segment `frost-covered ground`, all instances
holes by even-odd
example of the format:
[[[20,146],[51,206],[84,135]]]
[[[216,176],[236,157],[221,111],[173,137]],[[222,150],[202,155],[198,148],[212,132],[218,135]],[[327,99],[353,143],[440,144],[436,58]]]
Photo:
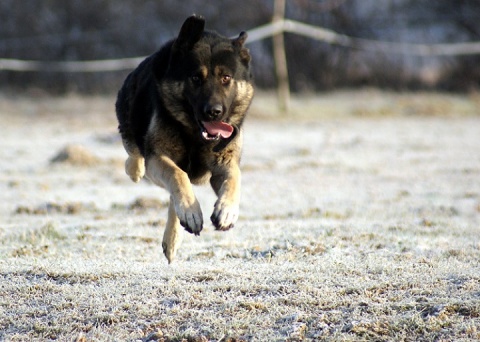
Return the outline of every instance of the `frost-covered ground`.
[[[219,233],[208,223],[199,238],[186,234],[176,262],[169,266],[161,252],[161,236],[166,217],[167,192],[144,181],[134,185],[122,170],[125,154],[117,135],[112,98],[85,98],[73,96],[61,99],[0,97],[0,340],[182,340],[204,341],[365,340],[480,340],[480,110],[477,96],[459,97],[436,94],[393,94],[369,91],[328,94],[293,100],[291,117],[274,119],[275,103],[267,96],[258,96],[246,125],[243,161],[241,219],[232,231]],[[196,187],[205,216],[209,218],[215,199],[209,187]]]

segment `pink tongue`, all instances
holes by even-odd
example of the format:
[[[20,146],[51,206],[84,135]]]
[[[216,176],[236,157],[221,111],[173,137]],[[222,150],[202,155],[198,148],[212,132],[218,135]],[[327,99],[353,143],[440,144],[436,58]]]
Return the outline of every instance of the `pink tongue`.
[[[209,134],[213,136],[217,136],[217,134],[220,134],[222,138],[229,138],[233,132],[234,128],[230,125],[226,123],[219,121],[215,122],[202,122],[203,125]]]

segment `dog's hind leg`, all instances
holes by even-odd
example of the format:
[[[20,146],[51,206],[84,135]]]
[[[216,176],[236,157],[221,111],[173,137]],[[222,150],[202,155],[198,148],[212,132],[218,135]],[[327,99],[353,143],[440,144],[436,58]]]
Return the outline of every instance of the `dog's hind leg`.
[[[145,173],[145,160],[143,156],[142,156],[138,147],[127,140],[123,139],[123,143],[124,147],[128,154],[128,157],[125,163],[125,170],[128,176],[136,183],[140,181],[140,179],[144,177]]]
[[[182,229],[178,218],[176,214],[175,209],[173,198],[171,198],[169,206],[167,223],[163,237],[162,248],[163,248],[163,252],[168,261],[169,265],[172,262],[181,243],[183,235]]]

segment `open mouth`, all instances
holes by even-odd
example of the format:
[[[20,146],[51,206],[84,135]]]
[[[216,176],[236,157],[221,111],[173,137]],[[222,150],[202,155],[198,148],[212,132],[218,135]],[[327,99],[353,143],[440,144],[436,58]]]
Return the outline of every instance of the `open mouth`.
[[[218,140],[221,138],[226,139],[230,137],[234,131],[234,127],[231,125],[222,121],[211,121],[207,122],[205,121],[201,121],[202,135],[205,140]]]

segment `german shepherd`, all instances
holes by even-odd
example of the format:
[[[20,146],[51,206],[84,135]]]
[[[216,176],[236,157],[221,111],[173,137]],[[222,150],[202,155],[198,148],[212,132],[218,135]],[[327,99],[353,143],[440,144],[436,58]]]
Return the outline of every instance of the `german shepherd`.
[[[213,32],[204,30],[205,22],[204,17],[193,15],[184,21],[177,38],[167,43],[155,53],[145,59],[126,79],[118,94],[116,105],[116,112],[123,144],[128,156],[125,165],[126,172],[135,183],[145,175],[155,184],[166,189],[170,194],[168,218],[162,244],[163,251],[170,264],[173,260],[181,241],[181,225],[190,233],[199,235],[203,227],[203,216],[199,203],[194,194],[191,184],[201,184],[209,181],[218,198],[211,216],[211,221],[217,230],[225,231],[233,227],[239,216],[240,182],[239,164],[242,145],[242,124],[253,97],[252,77],[250,67],[250,53],[244,46],[247,36],[246,32],[241,32],[237,38],[230,39]]]

